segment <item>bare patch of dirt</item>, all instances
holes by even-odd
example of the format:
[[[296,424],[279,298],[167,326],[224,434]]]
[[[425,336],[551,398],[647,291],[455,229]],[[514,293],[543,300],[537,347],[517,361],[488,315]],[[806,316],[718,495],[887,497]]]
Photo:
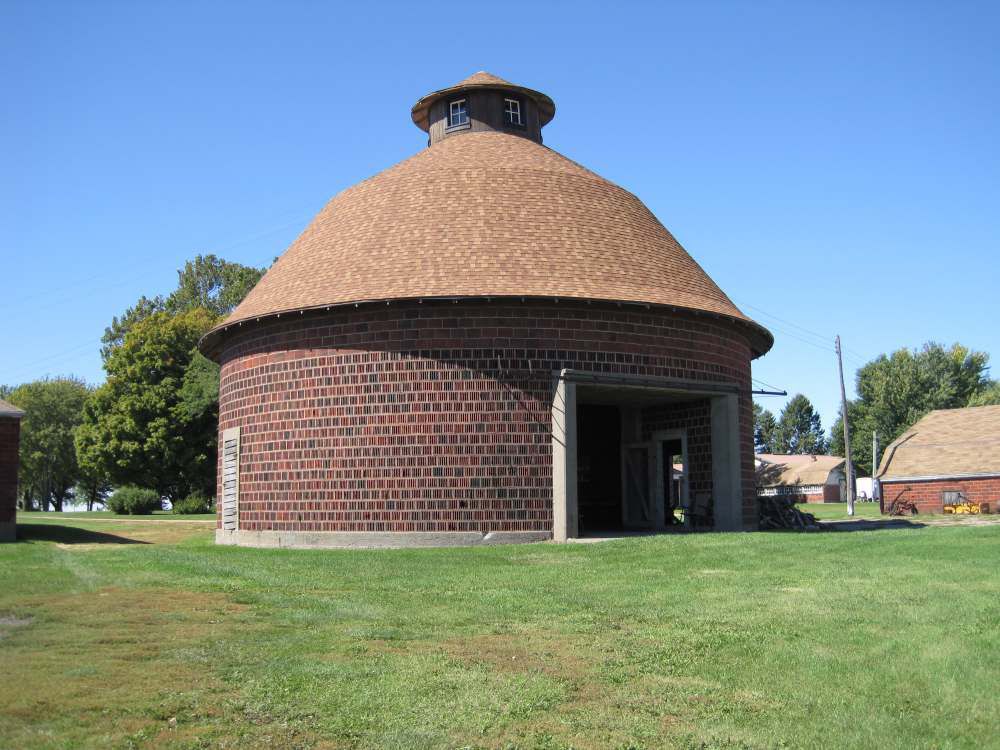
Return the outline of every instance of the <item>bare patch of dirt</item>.
[[[944,515],[926,519],[921,522],[929,525],[944,526],[969,526],[992,525],[1000,524],[1000,514],[957,514],[953,515]],[[913,519],[920,520],[919,516],[914,516]]]
[[[12,614],[0,614],[0,640],[8,636],[17,629],[26,627],[33,622],[33,618],[29,617],[19,617]]]
[[[534,671],[565,680],[577,680],[590,674],[594,666],[594,661],[580,645],[561,635],[546,636],[536,632],[529,635],[513,634],[483,634],[460,639],[449,639],[438,644],[438,648],[451,658],[465,662],[485,664],[496,670],[507,672],[527,672]]]

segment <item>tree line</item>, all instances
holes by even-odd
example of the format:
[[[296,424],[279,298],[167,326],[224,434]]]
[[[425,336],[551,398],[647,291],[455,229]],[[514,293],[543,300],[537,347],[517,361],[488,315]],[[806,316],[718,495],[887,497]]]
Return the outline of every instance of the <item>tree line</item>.
[[[1000,382],[989,378],[989,355],[957,344],[947,347],[935,342],[929,342],[919,349],[902,348],[889,355],[883,354],[861,367],[856,374],[857,398],[847,403],[848,424],[852,438],[852,456],[858,475],[869,475],[872,465],[872,434],[877,433],[879,441],[876,465],[888,445],[931,410],[1000,404]],[[829,436],[824,435],[819,416],[804,395],[796,394],[778,416],[754,403],[754,439],[756,452],[786,454],[823,453],[844,456],[843,419],[842,413],[831,428]]]
[[[777,418],[768,410],[754,402],[754,432],[755,452],[760,453],[785,454],[824,454],[827,449],[827,442],[822,427],[820,418],[807,397],[797,393],[786,405]]]
[[[102,338],[101,356],[106,379],[96,388],[75,377],[46,378],[14,387],[0,387],[0,396],[26,412],[22,420],[18,504],[23,510],[61,510],[69,499],[86,503],[89,511],[106,500],[113,487],[133,487],[145,490],[146,505],[164,499],[191,512],[207,509],[215,493],[219,367],[199,353],[196,342],[242,300],[265,270],[230,262],[213,255],[199,255],[178,271],[178,285],[168,296],[142,297],[107,327]]]

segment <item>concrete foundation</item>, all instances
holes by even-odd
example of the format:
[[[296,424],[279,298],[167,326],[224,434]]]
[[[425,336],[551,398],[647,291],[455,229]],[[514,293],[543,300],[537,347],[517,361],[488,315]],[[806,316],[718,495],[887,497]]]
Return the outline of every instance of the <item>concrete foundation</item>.
[[[511,544],[546,541],[553,537],[550,532],[492,532],[484,535],[476,532],[332,532],[260,531],[216,529],[216,544],[268,548],[331,549],[383,549],[429,547],[449,547]]]

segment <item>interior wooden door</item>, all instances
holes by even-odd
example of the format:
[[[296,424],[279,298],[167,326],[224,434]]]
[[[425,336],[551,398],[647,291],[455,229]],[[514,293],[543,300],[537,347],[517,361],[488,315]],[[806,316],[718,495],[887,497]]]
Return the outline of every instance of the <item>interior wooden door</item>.
[[[655,524],[655,517],[653,495],[650,478],[650,443],[637,443],[625,446],[624,454],[625,474],[625,496],[623,500],[623,527],[630,529],[652,529]]]

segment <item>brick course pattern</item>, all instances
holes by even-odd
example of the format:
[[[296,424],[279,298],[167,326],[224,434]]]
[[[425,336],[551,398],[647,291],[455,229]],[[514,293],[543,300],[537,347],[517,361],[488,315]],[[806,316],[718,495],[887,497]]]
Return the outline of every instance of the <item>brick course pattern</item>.
[[[884,508],[888,508],[890,504],[899,497],[914,502],[921,513],[942,513],[944,503],[942,497],[943,491],[961,491],[970,502],[979,503],[989,503],[991,513],[997,513],[1000,505],[1000,476],[978,478],[967,478],[951,480],[902,481],[881,481]]]
[[[20,420],[15,418],[0,417],[0,523],[10,523],[15,521],[19,462],[19,450]]]
[[[251,530],[306,531],[551,531],[552,525],[551,405],[555,371],[570,368],[595,372],[736,383],[740,386],[740,440],[743,447],[744,516],[747,526],[755,524],[750,368],[751,350],[744,328],[709,316],[609,304],[466,301],[380,304],[285,316],[230,329],[221,345],[220,430],[241,426],[240,529]],[[711,471],[702,460],[691,481],[710,489]],[[689,437],[696,449],[705,423]]]

